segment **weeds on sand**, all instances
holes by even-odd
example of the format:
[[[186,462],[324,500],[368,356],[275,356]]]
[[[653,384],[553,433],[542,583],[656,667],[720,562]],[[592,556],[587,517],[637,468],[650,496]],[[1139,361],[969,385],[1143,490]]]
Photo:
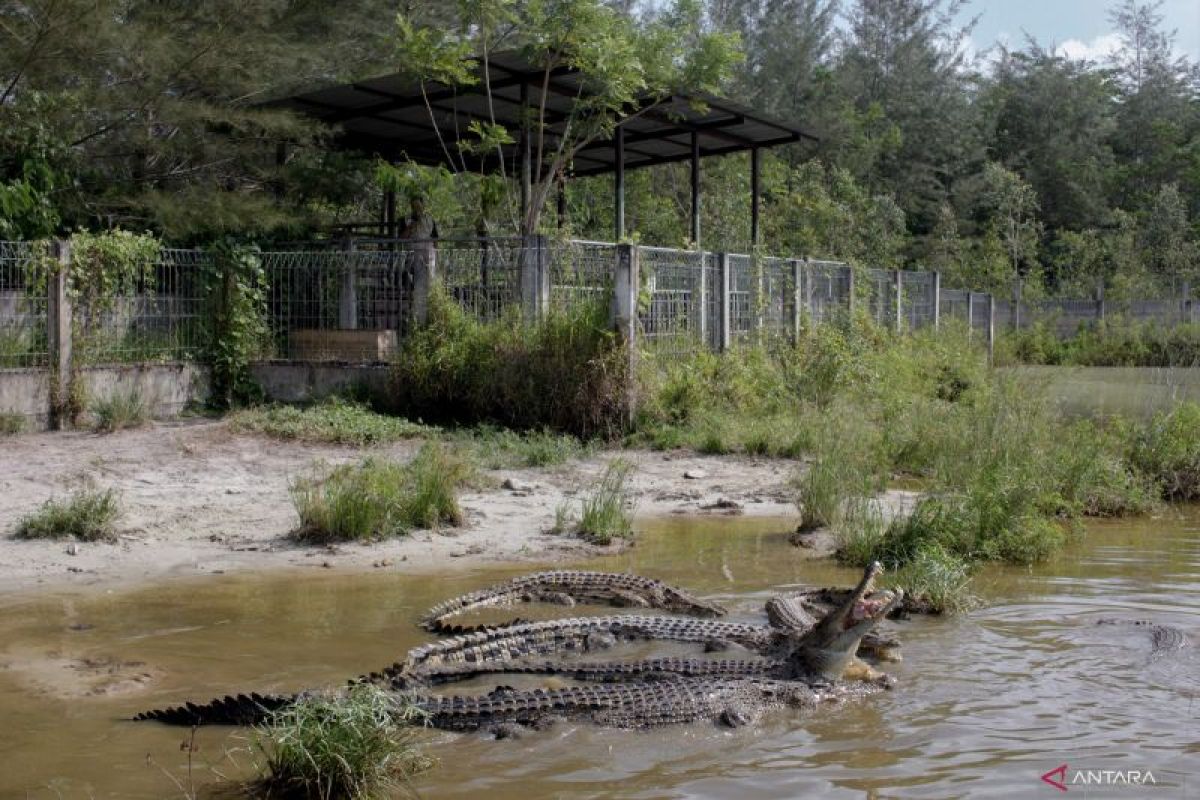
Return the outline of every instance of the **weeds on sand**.
[[[25,431],[26,427],[26,420],[23,415],[13,412],[0,412],[0,436],[16,435]]]
[[[609,544],[616,538],[630,538],[633,534],[632,524],[634,507],[628,482],[634,468],[630,462],[619,458],[609,462],[604,474],[581,501],[579,521],[573,528],[579,536],[593,543],[603,545]],[[572,522],[570,509],[561,505],[556,511],[556,526],[568,527]]]
[[[136,388],[129,391],[115,391],[106,398],[94,402],[90,410],[95,420],[94,430],[109,433],[125,429],[137,428],[147,423],[150,417],[150,408]]]
[[[429,431],[426,427],[401,418],[375,412],[364,404],[334,396],[307,407],[284,405],[271,405],[237,411],[230,418],[230,427],[235,431],[259,433],[280,439],[361,446],[385,443],[418,436]]]
[[[291,488],[293,502],[301,523],[292,536],[300,541],[321,543],[337,541],[370,540],[402,535],[414,528],[433,528],[443,525],[460,526],[465,518],[458,501],[458,493],[472,475],[471,468],[458,455],[436,442],[425,445],[411,463],[403,465],[380,458],[368,458],[358,463],[337,467],[323,480],[304,479],[294,482]]]
[[[75,491],[65,499],[50,499],[37,510],[19,521],[14,534],[17,539],[52,539],[73,538],[83,541],[110,541],[116,538],[115,522],[120,513],[119,494],[114,490],[99,490],[87,488]]]

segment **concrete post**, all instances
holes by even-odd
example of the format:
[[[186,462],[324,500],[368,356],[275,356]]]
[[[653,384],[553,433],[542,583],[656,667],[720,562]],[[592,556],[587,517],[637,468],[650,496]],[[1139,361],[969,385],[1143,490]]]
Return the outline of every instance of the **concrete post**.
[[[357,269],[356,260],[354,256],[355,247],[353,238],[346,240],[343,246],[346,256],[343,260],[340,276],[339,307],[339,328],[343,330],[356,330],[358,326]]]
[[[617,248],[617,260],[614,287],[612,322],[625,347],[628,369],[626,387],[625,405],[626,423],[632,425],[636,411],[637,329],[637,309],[640,281],[639,250],[635,245],[619,244]]]
[[[791,259],[793,287],[792,294],[792,324],[793,344],[799,344],[802,328],[802,313],[804,297],[803,279],[804,275],[803,262],[798,259]]]
[[[436,256],[435,245],[431,242],[419,242],[414,244],[409,254],[413,268],[413,293],[412,312],[415,325],[423,326],[428,323],[429,300],[436,278]]]
[[[751,309],[752,327],[755,343],[759,345],[763,344],[763,335],[765,328],[765,309],[766,305],[765,288],[765,268],[763,260],[756,247],[752,252],[751,258],[752,276]]]
[[[550,303],[550,277],[546,257],[547,250],[545,237],[541,234],[525,236],[522,240],[519,281],[520,294],[523,314],[526,320],[533,321],[540,319],[548,310]]]
[[[855,310],[856,298],[855,271],[853,266],[847,265],[843,268],[847,271],[847,309],[848,315],[852,316]]]
[[[968,329],[968,342],[973,338],[974,318],[974,293],[970,291],[966,292],[967,302],[967,312],[966,317]]]
[[[1099,280],[1096,287],[1096,295],[1095,299],[1096,305],[1096,317],[1098,323],[1103,323],[1105,318],[1105,293],[1103,281]]]
[[[995,323],[995,299],[993,295],[988,294],[987,333],[987,344],[988,362],[989,366],[994,365]]]
[[[814,285],[814,273],[810,259],[806,258],[804,265],[806,275],[805,284],[805,305],[810,325],[815,324],[816,318],[816,311]]]
[[[1192,308],[1191,287],[1189,281],[1184,281],[1182,285],[1181,302],[1181,317],[1184,323],[1192,323]]]
[[[48,350],[51,369],[51,386],[49,416],[50,427],[57,430],[66,427],[70,421],[70,399],[72,376],[72,304],[67,290],[71,261],[71,244],[69,240],[54,240],[52,247],[52,256],[58,264],[48,279],[47,320]]]
[[[718,352],[725,352],[730,349],[732,341],[731,275],[727,253],[717,253],[718,263],[719,316],[718,339]]]
[[[902,274],[901,270],[893,270],[893,291],[895,307],[894,310],[894,330],[898,333],[902,331],[903,327],[902,295],[903,291]]]
[[[702,345],[707,346],[709,325],[707,297],[708,291],[705,255],[702,251],[697,253],[696,267],[693,271],[690,289],[690,306],[692,331]]]
[[[940,271],[934,271],[932,274],[933,286],[932,290],[933,308],[933,326],[935,330],[940,330],[941,302],[941,280]]]

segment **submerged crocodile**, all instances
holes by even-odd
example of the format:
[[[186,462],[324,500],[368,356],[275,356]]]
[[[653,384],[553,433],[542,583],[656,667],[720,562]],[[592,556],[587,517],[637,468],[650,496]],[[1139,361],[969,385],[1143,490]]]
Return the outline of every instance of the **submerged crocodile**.
[[[732,725],[751,721],[766,708],[779,705],[810,706],[821,700],[865,693],[886,684],[880,682],[852,685],[839,682],[855,659],[861,639],[903,600],[903,592],[883,592],[868,598],[880,565],[868,566],[859,584],[844,601],[812,625],[775,631],[776,658],[756,661],[712,661],[710,667],[691,659],[663,659],[643,661],[641,680],[523,691],[501,688],[485,695],[472,697],[420,695],[409,688],[412,676],[403,669],[375,674],[365,678],[395,692],[397,708],[416,707],[428,725],[451,730],[471,730],[508,724],[533,725],[564,716],[618,727],[640,727],[713,718]],[[257,723],[305,695],[251,695],[146,712],[135,718],[184,725]],[[478,650],[458,648],[451,651],[462,658],[439,660],[438,644],[415,649],[404,665],[434,663],[465,671],[478,666],[505,667],[494,671],[521,672],[523,666],[512,659],[535,651],[489,650],[490,630],[456,638],[476,639]],[[627,618],[601,617],[584,636],[613,635],[613,630],[669,630],[683,636],[697,620],[644,617]],[[638,663],[600,662],[590,665],[575,665],[581,678],[605,681],[621,669],[639,671]],[[799,620],[800,610],[790,600],[777,598],[777,618],[786,622]],[[544,653],[557,652],[551,627]],[[696,635],[690,641],[705,641]]]
[[[1167,652],[1184,648],[1187,644],[1187,640],[1183,632],[1176,628],[1158,623],[1152,620],[1144,619],[1104,618],[1097,620],[1097,625],[1108,626],[1122,625],[1141,628],[1149,633],[1151,640],[1151,657],[1157,656]]]
[[[489,626],[469,627],[451,626],[446,621],[455,615],[484,607],[510,605],[520,602],[551,602],[569,606],[579,603],[603,604],[673,611],[700,617],[721,617],[727,612],[721,606],[698,599],[686,591],[659,580],[633,574],[568,570],[557,570],[526,575],[445,601],[431,609],[418,622],[425,629],[434,632],[466,633]]]

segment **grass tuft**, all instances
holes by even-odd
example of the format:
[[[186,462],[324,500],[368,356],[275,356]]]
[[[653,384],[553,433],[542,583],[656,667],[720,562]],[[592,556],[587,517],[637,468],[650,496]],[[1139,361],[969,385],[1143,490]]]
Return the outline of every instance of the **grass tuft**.
[[[254,731],[255,748],[264,756],[264,774],[258,783],[259,794],[270,797],[301,798],[317,800],[371,800],[403,794],[414,795],[410,779],[432,767],[432,762],[423,752],[418,738],[421,713],[393,694],[366,683],[352,688],[344,695],[307,698],[275,714],[269,722]]]
[[[278,439],[361,446],[386,443],[417,436],[429,431],[426,427],[404,419],[375,412],[364,404],[336,397],[331,397],[321,402],[304,408],[288,405],[272,405],[238,411],[230,416],[230,426],[234,431],[259,433]]]
[[[91,411],[95,419],[95,431],[109,433],[125,429],[137,428],[146,424],[150,417],[150,409],[137,388],[125,392],[116,390],[108,397],[94,402]]]
[[[0,436],[16,435],[26,431],[26,418],[21,414],[14,412],[0,412]]]
[[[118,493],[114,490],[80,489],[63,500],[52,499],[43,504],[37,511],[25,517],[18,522],[14,537],[21,539],[52,539],[73,538],[84,541],[110,541],[116,538],[115,522],[120,513]]]
[[[372,540],[403,535],[413,528],[435,528],[443,525],[460,526],[465,518],[458,502],[458,491],[471,478],[472,470],[459,456],[438,442],[425,444],[411,463],[403,465],[379,458],[367,458],[357,464],[338,466],[323,480],[302,480],[294,482],[291,488],[293,502],[300,518],[300,525],[292,534],[297,540],[318,543]]]
[[[555,466],[586,455],[592,449],[573,435],[556,433],[548,429],[520,432],[488,425],[483,425],[449,435],[450,440],[461,442],[468,450],[476,462],[484,469],[529,468]]]
[[[580,536],[596,544],[606,545],[616,538],[631,538],[633,533],[632,523],[634,506],[628,485],[629,478],[634,468],[631,463],[623,459],[615,459],[608,464],[604,474],[581,503],[581,511],[577,532]]]

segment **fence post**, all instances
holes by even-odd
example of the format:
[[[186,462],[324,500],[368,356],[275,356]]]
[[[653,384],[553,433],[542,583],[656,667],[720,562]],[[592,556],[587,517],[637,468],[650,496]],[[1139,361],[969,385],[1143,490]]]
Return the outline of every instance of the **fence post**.
[[[1096,304],[1096,318],[1099,323],[1103,323],[1105,318],[1105,300],[1104,285],[1102,280],[1098,280],[1096,288],[1095,300]]]
[[[1192,323],[1192,309],[1191,286],[1189,281],[1183,281],[1182,285],[1181,304],[1181,318],[1184,323]]]
[[[988,366],[994,366],[995,320],[995,300],[994,295],[988,293],[987,336]]]
[[[894,328],[897,333],[901,332],[903,326],[902,295],[903,291],[902,276],[902,271],[897,269],[893,271],[893,291],[895,306],[895,310]]]
[[[697,268],[693,270],[690,292],[690,305],[692,316],[693,331],[703,345],[707,347],[709,326],[707,296],[708,285],[705,252],[697,251]]]
[[[811,260],[807,258],[804,260],[805,278],[805,303],[809,324],[814,325],[817,318],[816,311],[816,299],[814,289],[814,272]]]
[[[940,271],[935,271],[932,273],[933,325],[935,331],[940,329],[941,303],[941,280]]]
[[[719,307],[718,352],[725,352],[730,349],[732,338],[731,277],[727,253],[717,253],[718,265],[718,287],[720,294]]]
[[[967,312],[966,319],[968,328],[967,331],[969,341],[973,338],[974,318],[974,303],[973,301],[974,293],[968,290],[966,294],[967,302]]]
[[[628,370],[626,384],[625,405],[626,423],[632,425],[636,411],[637,323],[637,307],[640,283],[639,266],[639,251],[637,245],[619,244],[617,248],[617,256],[612,314],[612,323],[625,346]]]
[[[358,325],[357,273],[356,264],[354,257],[355,247],[353,238],[348,238],[343,244],[343,249],[347,254],[342,264],[340,289],[339,294],[339,328],[343,330],[356,330]]]
[[[545,237],[541,235],[527,235],[522,238],[519,284],[522,308],[525,318],[530,321],[539,319],[549,307],[550,283],[549,269],[545,257]]]
[[[751,305],[752,325],[755,345],[762,346],[765,326],[765,269],[764,260],[756,246],[751,251],[752,284],[751,289]]]
[[[847,264],[844,266],[847,276],[847,310],[848,316],[853,316],[855,308],[856,287],[855,286],[855,271],[853,265]]]
[[[793,344],[798,344],[800,339],[802,326],[803,281],[804,273],[801,259],[791,259],[793,284],[792,321]]]
[[[51,367],[50,380],[51,384],[49,416],[49,424],[52,429],[61,430],[70,422],[70,404],[72,365],[72,305],[67,289],[71,260],[71,244],[69,240],[54,240],[52,247],[52,256],[57,264],[47,283],[47,342]]]

